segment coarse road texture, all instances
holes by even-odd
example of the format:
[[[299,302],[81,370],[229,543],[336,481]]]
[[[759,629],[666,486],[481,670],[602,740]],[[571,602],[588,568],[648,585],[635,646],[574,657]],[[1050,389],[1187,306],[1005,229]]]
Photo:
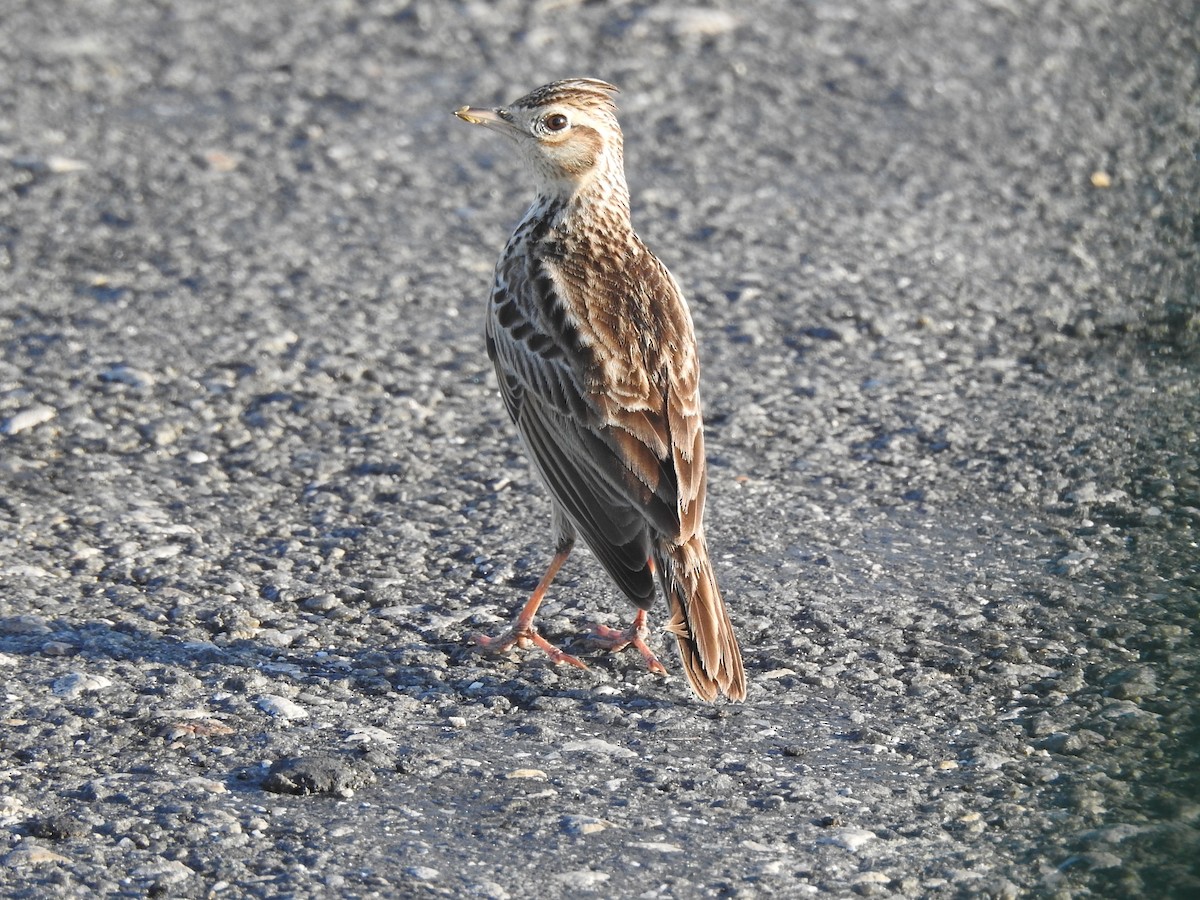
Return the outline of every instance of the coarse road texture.
[[[1200,893],[1200,301],[1197,297],[1200,190],[1200,50],[1193,2],[768,2],[388,2],[6,3],[0,11],[0,773],[0,896],[227,897],[1185,897]],[[551,79],[577,74],[619,83],[636,227],[681,281],[698,323],[711,460],[708,531],[751,677],[746,704],[705,706],[691,699],[661,632],[653,639],[677,674],[650,676],[634,653],[598,657],[576,638],[591,621],[623,622],[631,611],[582,551],[550,592],[542,628],[592,667],[555,669],[538,653],[480,657],[465,638],[497,627],[526,596],[549,557],[548,512],[499,401],[480,332],[492,264],[533,192],[511,149],[450,115],[461,104],[499,104]]]

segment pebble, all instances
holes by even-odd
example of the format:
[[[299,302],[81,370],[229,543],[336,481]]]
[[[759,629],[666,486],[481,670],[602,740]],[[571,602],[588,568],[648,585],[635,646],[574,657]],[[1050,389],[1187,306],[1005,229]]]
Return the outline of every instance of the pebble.
[[[50,634],[53,630],[43,617],[31,614],[21,614],[0,619],[0,634],[16,636],[35,635],[33,636]]]
[[[592,738],[585,740],[571,742],[563,745],[561,749],[565,752],[585,752],[622,758],[633,758],[637,755],[630,750],[597,738]]]
[[[583,869],[558,873],[552,876],[553,881],[569,891],[594,891],[610,879],[610,874],[590,869]]]
[[[52,863],[68,863],[72,861],[64,856],[41,846],[35,845],[22,844],[7,854],[4,858],[4,865],[11,868],[18,868],[41,865]]]
[[[569,834],[579,836],[596,833],[606,830],[612,823],[596,817],[584,815],[565,815],[561,821],[562,829]]]
[[[666,842],[631,842],[627,846],[634,848],[664,853],[678,853],[683,852],[683,848],[677,845]]]
[[[21,799],[12,795],[0,795],[0,825],[12,825],[24,818],[29,811]]]
[[[63,676],[55,680],[52,686],[52,690],[55,695],[68,699],[72,699],[86,693],[93,693],[101,691],[111,686],[113,682],[106,676],[75,672]]]
[[[539,769],[523,768],[511,771],[504,776],[507,779],[545,779],[548,777],[546,773]]]
[[[342,601],[337,598],[333,593],[325,593],[306,598],[305,600],[301,601],[301,607],[307,611],[321,613],[330,611],[342,605]]]
[[[272,764],[262,784],[263,790],[274,793],[295,795],[332,794],[344,797],[352,796],[354,789],[375,782],[375,774],[366,763],[343,756],[319,756],[282,758]]]
[[[753,840],[744,840],[741,845],[758,853],[788,853],[789,849],[785,847],[771,845]]]
[[[876,834],[870,831],[862,829],[846,828],[830,836],[822,839],[822,843],[831,844],[852,851],[856,851],[877,838]]]
[[[350,734],[345,739],[345,743],[357,745],[364,745],[377,744],[384,747],[394,747],[397,743],[397,739],[390,733],[378,727],[367,725],[361,725],[351,730]]]
[[[153,882],[155,885],[162,886],[177,884],[190,878],[195,875],[194,870],[178,860],[157,860],[143,864],[133,869],[130,874],[136,879]]]
[[[409,866],[404,869],[404,872],[411,877],[420,881],[436,881],[440,876],[440,872],[438,869],[426,866]]]
[[[851,881],[852,884],[875,885],[888,883],[890,880],[888,876],[880,872],[868,871],[856,875]]]
[[[50,656],[59,656],[59,657],[72,655],[78,652],[78,648],[73,644],[61,641],[49,641],[40,646],[40,651],[43,655]]]
[[[54,577],[52,573],[43,567],[34,565],[25,564],[21,565],[10,566],[5,570],[5,574],[11,577],[29,578],[36,579]]]
[[[50,421],[56,417],[57,413],[53,408],[43,405],[38,405],[19,411],[0,424],[0,434],[9,435],[14,435]]]
[[[274,717],[289,720],[298,720],[308,717],[308,712],[302,706],[287,698],[269,693],[258,698],[256,704],[261,710]]]
[[[100,372],[99,379],[104,382],[124,385],[140,389],[154,386],[157,380],[153,373],[124,364],[118,364],[107,368]]]
[[[1105,679],[1106,694],[1111,697],[1122,700],[1136,700],[1155,695],[1158,691],[1155,672],[1151,667],[1143,665],[1119,670]]]
[[[471,895],[485,898],[485,900],[507,900],[510,896],[509,892],[501,885],[492,881],[481,881],[473,884],[468,887],[468,891]]]
[[[54,816],[36,818],[28,822],[26,827],[33,836],[49,840],[60,841],[79,838],[91,833],[91,827],[77,815],[63,814]]]

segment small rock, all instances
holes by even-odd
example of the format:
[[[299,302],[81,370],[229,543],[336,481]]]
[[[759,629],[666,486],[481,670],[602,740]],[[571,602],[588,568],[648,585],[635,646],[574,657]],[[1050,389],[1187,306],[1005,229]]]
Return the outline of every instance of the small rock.
[[[375,782],[375,775],[364,763],[340,757],[329,756],[283,758],[272,764],[262,786],[266,792],[300,795],[321,794],[351,795],[358,787]]]
[[[562,746],[563,752],[587,752],[621,758],[633,758],[637,755],[629,749],[595,738],[571,742]]]
[[[891,879],[885,874],[878,872],[869,871],[858,874],[853,878],[851,883],[856,884],[887,884]]]
[[[632,842],[627,846],[645,850],[649,850],[666,853],[678,853],[683,852],[682,848],[677,845],[665,842]]]
[[[226,173],[234,171],[240,163],[239,157],[235,154],[216,149],[211,149],[199,155],[199,162],[213,172]]]
[[[1091,869],[1104,869],[1120,867],[1122,863],[1121,858],[1113,853],[1105,851],[1100,851],[1074,855],[1063,861],[1059,866],[1059,870],[1065,870],[1081,864],[1087,865]]]
[[[17,636],[18,635],[42,635],[49,634],[53,630],[43,617],[30,614],[11,616],[0,619],[0,634]]]
[[[1066,493],[1064,499],[1072,503],[1079,504],[1085,504],[1094,503],[1097,499],[1099,495],[1095,482],[1085,482],[1075,489]]]
[[[1075,732],[1066,733],[1062,732],[1054,732],[1037,743],[1040,747],[1054,753],[1073,755],[1082,753],[1094,742],[1091,738],[1099,738],[1092,732],[1082,729]]]
[[[148,881],[160,886],[175,884],[186,880],[195,874],[194,870],[178,860],[155,860],[134,868],[131,873],[134,878],[144,881]]]
[[[274,717],[290,720],[296,720],[306,718],[309,714],[302,706],[282,696],[269,694],[259,697],[256,703],[261,710]]]
[[[4,865],[11,868],[17,868],[54,863],[70,863],[69,859],[46,848],[35,845],[22,844],[13,850],[4,857]]]
[[[27,825],[31,835],[40,838],[57,841],[82,837],[90,833],[91,829],[88,824],[75,815],[65,814],[35,819]]]
[[[558,873],[552,876],[553,881],[569,891],[595,891],[610,878],[609,873],[588,869]]]
[[[436,881],[440,876],[440,871],[434,868],[425,866],[408,866],[403,871],[412,878],[421,881]]]
[[[9,435],[14,435],[32,428],[56,418],[57,412],[53,408],[43,405],[39,405],[19,411],[0,424],[0,434]]]
[[[497,883],[490,881],[483,881],[472,884],[468,887],[468,891],[471,895],[486,898],[486,900],[508,900],[510,895],[505,888]]]
[[[46,157],[45,162],[46,171],[52,174],[68,174],[87,170],[89,166],[88,162],[54,154],[52,154]]]
[[[220,781],[199,776],[195,776],[190,778],[185,779],[180,786],[184,788],[194,789],[197,793],[204,794],[220,794],[227,793],[228,789],[224,783]]]
[[[980,895],[997,900],[1017,900],[1021,895],[1021,891],[1019,887],[1012,882],[1005,878],[1001,878],[987,885]]]
[[[673,19],[670,23],[674,32],[680,36],[710,37],[726,33],[737,28],[740,21],[732,14],[719,10],[685,9],[670,12]]]
[[[40,651],[44,656],[56,656],[60,657],[73,655],[79,650],[75,645],[61,641],[49,641],[41,646]]]
[[[569,834],[579,836],[597,833],[608,828],[611,823],[595,817],[584,815],[567,815],[562,818],[561,824],[564,831]]]
[[[11,795],[0,795],[0,825],[9,825],[14,824],[24,818],[28,809],[20,799]]]
[[[101,691],[112,685],[111,680],[104,676],[76,672],[65,675],[54,681],[51,689],[55,695],[69,699],[77,697],[85,693],[93,693]]]
[[[342,605],[342,601],[334,595],[330,593],[326,593],[309,597],[302,601],[300,605],[304,609],[309,612],[322,613],[332,610]]]
[[[397,739],[390,733],[376,726],[362,725],[353,729],[345,739],[346,743],[360,746],[375,745],[386,747],[394,747],[397,743]]]
[[[54,577],[51,572],[40,566],[24,564],[18,564],[6,568],[4,574],[14,577],[37,579]]]
[[[877,837],[873,832],[863,829],[845,828],[830,837],[823,839],[821,843],[828,843],[852,851],[856,851]]]
[[[1116,699],[1127,700],[1135,700],[1152,696],[1158,692],[1154,670],[1147,666],[1136,666],[1117,671],[1105,679],[1106,691],[1107,695]]]
[[[507,779],[545,779],[549,776],[543,771],[538,769],[526,768],[513,770],[504,776]]]
[[[1013,761],[1011,758],[995,752],[984,751],[977,754],[971,758],[970,765],[979,769],[989,771],[999,770]]]
[[[788,853],[787,849],[763,843],[758,841],[748,839],[743,841],[741,845],[755,852],[764,853]]]
[[[101,372],[99,377],[102,382],[122,384],[136,388],[152,387],[156,382],[155,376],[149,372],[131,366],[119,364],[110,367]]]
[[[1090,840],[1097,840],[1112,844],[1118,844],[1130,838],[1139,836],[1152,829],[1147,826],[1142,826],[1125,823],[1119,823],[1100,829],[1085,833],[1084,837]]]

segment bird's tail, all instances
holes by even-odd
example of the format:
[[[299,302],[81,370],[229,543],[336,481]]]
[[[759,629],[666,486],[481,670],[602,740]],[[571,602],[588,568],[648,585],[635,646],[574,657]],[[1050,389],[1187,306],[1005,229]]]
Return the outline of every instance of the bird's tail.
[[[715,578],[703,535],[698,533],[684,543],[676,544],[662,538],[654,549],[655,567],[669,603],[671,617],[666,629],[677,638],[685,673],[694,692],[701,698],[711,702],[722,692],[732,701],[745,700],[746,682],[739,646]]]

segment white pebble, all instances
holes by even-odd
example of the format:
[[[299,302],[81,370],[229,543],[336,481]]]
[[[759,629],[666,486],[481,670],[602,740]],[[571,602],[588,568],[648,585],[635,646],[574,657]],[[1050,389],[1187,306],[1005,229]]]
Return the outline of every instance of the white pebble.
[[[111,680],[104,676],[75,672],[63,676],[53,682],[52,689],[55,695],[68,698],[73,698],[85,693],[99,692],[112,685]]]
[[[306,718],[309,714],[303,707],[291,700],[278,695],[264,695],[257,699],[257,706],[263,711],[272,716],[289,720]]]
[[[48,406],[40,405],[19,411],[5,421],[0,426],[0,434],[13,435],[28,430],[55,418],[57,414],[56,410]]]

